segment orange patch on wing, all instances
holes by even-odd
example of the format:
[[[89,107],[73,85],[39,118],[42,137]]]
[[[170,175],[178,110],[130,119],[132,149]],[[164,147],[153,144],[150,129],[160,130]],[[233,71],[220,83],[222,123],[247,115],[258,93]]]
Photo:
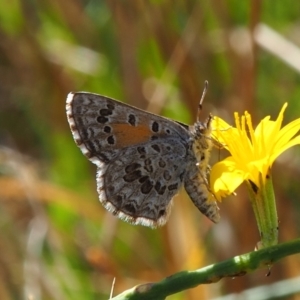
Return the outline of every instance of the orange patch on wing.
[[[139,144],[144,143],[150,140],[153,135],[153,133],[148,126],[142,125],[138,125],[137,127],[126,124],[113,124],[112,129],[113,127],[113,134],[116,138],[118,147],[127,147],[127,146]]]

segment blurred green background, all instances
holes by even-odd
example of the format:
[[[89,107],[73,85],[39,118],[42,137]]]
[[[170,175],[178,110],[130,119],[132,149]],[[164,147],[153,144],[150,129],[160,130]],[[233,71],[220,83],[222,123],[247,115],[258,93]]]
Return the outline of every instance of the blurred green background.
[[[254,249],[259,237],[251,206],[244,189],[238,189],[238,195],[224,200],[220,205],[222,220],[215,226],[197,210],[183,191],[175,197],[171,217],[166,226],[155,230],[127,224],[110,215],[99,203],[96,189],[95,174],[96,168],[81,153],[74,143],[65,115],[65,98],[70,91],[87,91],[106,95],[158,114],[190,124],[195,121],[197,105],[201,96],[205,80],[209,80],[209,90],[205,100],[203,119],[211,112],[232,123],[234,111],[252,113],[255,123],[266,115],[277,116],[284,102],[289,103],[284,122],[300,117],[300,2],[292,0],[280,1],[196,0],[176,1],[137,1],[55,0],[33,1],[0,1],[0,287],[0,299],[108,299],[114,277],[116,279],[114,295],[138,284],[159,280],[181,270],[193,270]],[[267,269],[235,279],[224,279],[217,283],[198,287],[169,299],[224,299],[254,287],[266,286],[255,299],[300,299],[300,293],[292,290],[291,281],[286,282],[281,290],[285,295],[275,298],[271,284],[294,278],[300,275],[300,256],[292,256],[273,266],[270,277],[266,277]],[[280,226],[280,242],[299,237],[300,212],[299,205],[300,151],[296,146],[280,157],[273,170]],[[212,164],[227,154],[214,149]]]

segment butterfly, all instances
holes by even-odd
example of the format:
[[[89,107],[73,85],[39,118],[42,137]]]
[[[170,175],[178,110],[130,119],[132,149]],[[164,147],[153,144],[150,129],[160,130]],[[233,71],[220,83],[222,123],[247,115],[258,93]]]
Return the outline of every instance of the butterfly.
[[[106,209],[121,219],[133,224],[148,226],[154,228],[165,224],[169,216],[173,197],[183,185],[191,200],[200,211],[215,223],[219,221],[218,207],[209,188],[207,177],[210,169],[208,163],[212,146],[211,131],[211,122],[212,118],[210,114],[205,122],[199,122],[199,116],[207,86],[206,84],[198,109],[198,117],[196,123],[191,126],[159,116],[101,95],[85,92],[70,92],[67,98],[66,105],[67,117],[74,140],[84,155],[97,166],[97,189],[100,201]]]

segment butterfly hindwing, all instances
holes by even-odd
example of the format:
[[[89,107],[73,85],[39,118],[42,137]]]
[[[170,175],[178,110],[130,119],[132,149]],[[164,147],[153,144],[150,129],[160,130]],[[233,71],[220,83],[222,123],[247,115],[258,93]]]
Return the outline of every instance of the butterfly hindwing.
[[[153,227],[164,224],[167,220],[170,210],[171,199],[178,191],[182,185],[186,167],[186,148],[170,138],[166,138],[163,143],[153,141],[133,147],[127,148],[120,151],[120,155],[108,165],[104,172],[98,171],[97,178],[98,191],[100,195],[100,200],[104,206],[120,217],[132,223],[146,225]]]

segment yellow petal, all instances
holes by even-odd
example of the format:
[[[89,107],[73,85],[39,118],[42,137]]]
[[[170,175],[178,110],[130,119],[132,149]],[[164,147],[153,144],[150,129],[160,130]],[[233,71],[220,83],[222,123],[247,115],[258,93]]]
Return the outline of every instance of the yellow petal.
[[[221,143],[230,152],[231,156],[213,166],[210,179],[212,190],[218,199],[232,193],[244,180],[250,180],[258,186],[265,183],[260,180],[266,180],[268,172],[276,158],[282,153],[289,148],[300,143],[300,118],[292,122],[281,128],[285,111],[288,106],[285,102],[275,121],[270,120],[270,116],[265,117],[254,130],[252,123],[251,115],[246,111],[241,117],[238,113],[234,114],[236,127],[232,127],[220,118],[214,117],[212,137]]]
[[[216,117],[214,117],[212,123],[212,137],[226,149],[228,150],[227,147],[227,139],[231,136],[238,133],[235,133],[236,129],[232,128],[233,127],[220,118]]]
[[[288,149],[292,147],[292,146],[299,145],[300,143],[300,136],[298,136],[296,137],[287,143],[285,144],[286,145],[280,148],[276,151],[274,151],[274,152],[270,159],[272,163],[273,162],[274,162],[278,156]]]
[[[279,133],[277,137],[275,145],[273,146],[277,148],[272,150],[277,151],[281,148],[285,146],[296,134],[300,129],[300,119],[296,119],[282,128]]]
[[[236,188],[243,182],[245,178],[245,174],[241,171],[236,169],[236,165],[232,157],[229,157],[224,160],[214,165],[211,170],[210,175],[210,181],[211,189],[215,196],[217,200],[221,201],[221,198],[225,197],[233,193]]]

